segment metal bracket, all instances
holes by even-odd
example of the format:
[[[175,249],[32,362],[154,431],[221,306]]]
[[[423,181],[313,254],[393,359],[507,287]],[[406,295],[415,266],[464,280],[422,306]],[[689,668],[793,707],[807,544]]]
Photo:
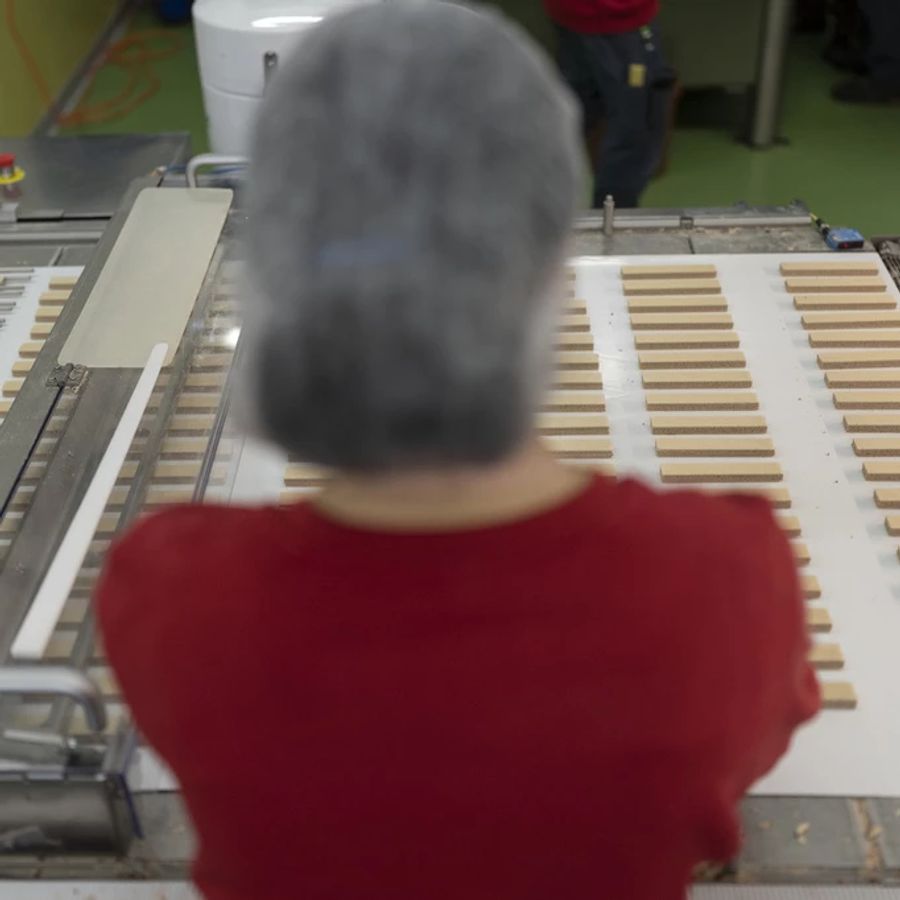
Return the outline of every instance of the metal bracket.
[[[278,54],[273,51],[268,51],[263,55],[264,79],[264,88],[267,87],[271,78],[276,72],[278,64]]]
[[[87,727],[95,733],[103,733],[107,723],[106,711],[101,693],[95,684],[83,673],[76,670],[60,666],[29,665],[0,667],[0,695],[31,696],[66,696],[82,707]]]
[[[84,366],[72,364],[66,364],[64,365],[57,365],[50,374],[46,382],[47,386],[61,388],[72,387],[76,387],[82,383],[87,372],[87,370]]]

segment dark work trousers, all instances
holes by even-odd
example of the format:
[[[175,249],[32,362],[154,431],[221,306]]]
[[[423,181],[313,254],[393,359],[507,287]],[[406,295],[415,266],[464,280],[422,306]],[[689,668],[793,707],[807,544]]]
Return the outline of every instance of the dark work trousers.
[[[599,208],[607,194],[612,194],[618,206],[637,207],[641,195],[659,164],[664,146],[669,104],[675,76],[663,57],[655,28],[651,25],[636,31],[619,34],[581,34],[559,26],[559,63],[562,74],[582,103],[585,133],[603,120],[605,128],[595,175],[593,202]]]
[[[900,0],[860,0],[860,5],[869,28],[869,45],[866,59],[872,80],[887,87],[900,90]]]

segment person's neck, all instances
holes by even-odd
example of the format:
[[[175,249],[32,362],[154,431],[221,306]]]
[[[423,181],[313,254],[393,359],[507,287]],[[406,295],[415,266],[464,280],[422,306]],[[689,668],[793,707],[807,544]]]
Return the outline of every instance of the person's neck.
[[[372,475],[338,473],[312,503],[326,516],[341,523],[380,530],[407,530],[436,531],[485,526],[523,519],[560,505],[580,492],[590,480],[590,472],[559,464],[535,438],[502,462],[490,466],[439,470],[424,470]]]

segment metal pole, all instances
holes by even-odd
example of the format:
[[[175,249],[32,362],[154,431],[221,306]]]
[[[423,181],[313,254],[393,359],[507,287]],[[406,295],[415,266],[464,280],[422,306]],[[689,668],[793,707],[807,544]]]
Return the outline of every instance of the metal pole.
[[[750,138],[750,145],[757,148],[769,147],[776,141],[779,122],[784,80],[785,64],[793,11],[793,0],[769,0],[766,9],[756,91],[756,96]]]

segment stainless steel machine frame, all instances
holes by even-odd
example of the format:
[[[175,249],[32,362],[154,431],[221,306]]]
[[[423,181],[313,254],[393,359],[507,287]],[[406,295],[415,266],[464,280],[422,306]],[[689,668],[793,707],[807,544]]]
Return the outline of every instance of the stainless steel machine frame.
[[[68,666],[15,666],[7,659],[11,640],[86,488],[138,374],[135,370],[79,370],[56,367],[57,353],[105,263],[139,189],[182,185],[184,179],[160,174],[133,183],[116,214],[108,221],[56,329],[40,354],[0,432],[0,514],[5,509],[48,419],[64,403],[67,421],[19,533],[0,571],[0,728],[5,697],[36,693],[53,698],[51,728],[40,732],[0,731],[0,775],[0,877],[24,874],[52,877],[85,875],[84,857],[90,858],[90,877],[184,875],[191,850],[190,834],[177,794],[133,795],[128,784],[129,765],[138,737],[128,724],[109,737],[99,737],[105,715],[102,699],[84,671],[93,638],[90,616],[78,636]],[[746,801],[747,848],[733,870],[742,877],[759,880],[884,881],[900,876],[900,827],[893,812],[900,802],[859,799],[757,798]],[[778,252],[823,249],[802,203],[783,207],[622,211],[608,219],[589,215],[580,221],[572,242],[576,254],[602,254]],[[224,264],[236,253],[235,237],[244,221],[240,208],[233,209],[201,290],[183,343],[170,370],[170,378],[123,508],[123,524],[137,513],[191,353],[192,337],[205,316]],[[202,466],[207,476],[228,411],[227,383]],[[83,706],[97,734],[72,738],[65,725],[75,704]],[[790,834],[798,820],[811,823],[802,854]],[[8,243],[0,227],[0,255]],[[206,483],[203,476],[195,492],[199,499]]]

